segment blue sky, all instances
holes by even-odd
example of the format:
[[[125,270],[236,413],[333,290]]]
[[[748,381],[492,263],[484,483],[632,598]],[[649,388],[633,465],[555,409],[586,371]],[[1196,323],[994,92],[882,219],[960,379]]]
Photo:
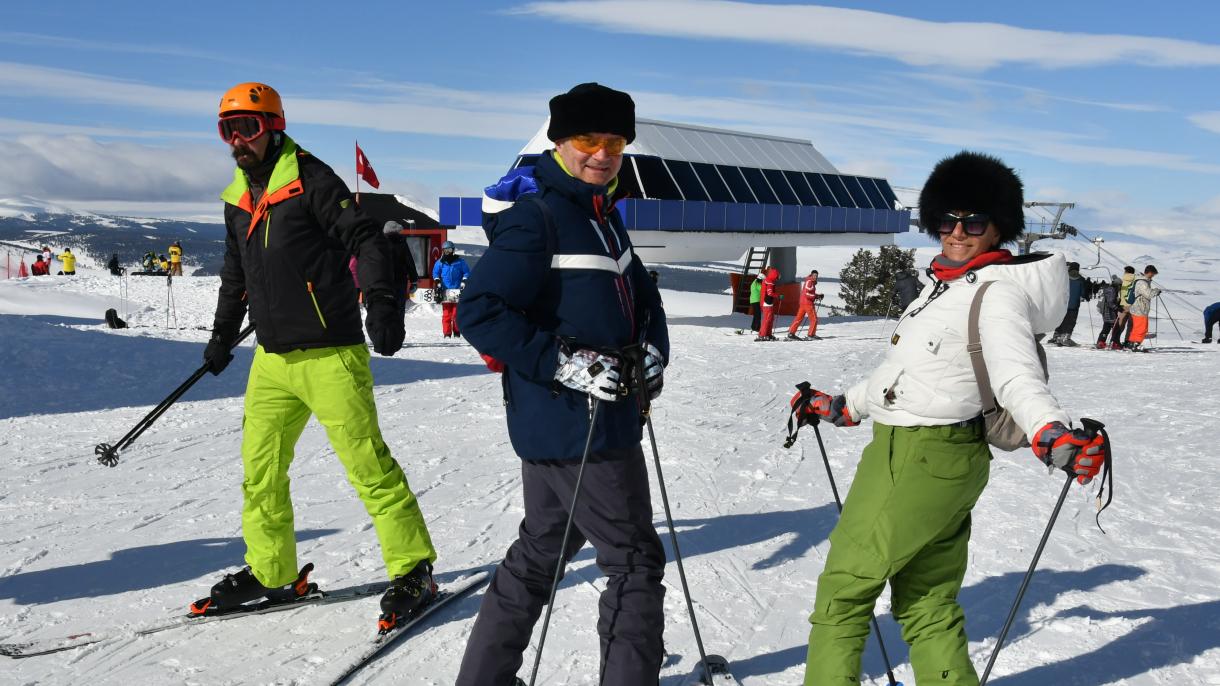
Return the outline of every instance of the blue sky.
[[[675,0],[532,2],[245,3],[47,2],[5,3],[0,12],[0,197],[26,195],[84,209],[160,215],[220,216],[217,193],[231,173],[231,162],[215,133],[215,108],[221,92],[238,81],[258,80],[273,84],[284,96],[290,134],[354,183],[352,141],[357,137],[388,189],[434,203],[437,195],[475,194],[495,179],[546,117],[546,99],[580,81],[597,80],[632,93],[643,117],[807,138],[843,171],[888,177],[895,186],[917,188],[937,159],[966,147],[998,154],[1023,174],[1029,199],[1079,203],[1065,218],[1088,231],[1123,231],[1163,240],[1220,246],[1220,3],[1046,2],[841,2],[831,5]]]

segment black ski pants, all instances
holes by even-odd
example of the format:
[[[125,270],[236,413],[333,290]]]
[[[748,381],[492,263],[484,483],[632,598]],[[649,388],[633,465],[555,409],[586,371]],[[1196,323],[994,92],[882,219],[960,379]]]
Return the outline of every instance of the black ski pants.
[[[574,526],[563,559],[570,560],[587,540],[596,549],[596,563],[609,580],[600,597],[598,629],[601,653],[600,684],[611,686],[647,686],[657,684],[663,656],[663,610],[665,553],[653,524],[647,469],[641,447],[590,455],[575,512]],[[580,464],[579,460],[522,461],[522,473],[525,513],[518,534],[490,583],[467,644],[457,681],[457,686],[510,686],[522,665],[524,651],[549,596]],[[550,656],[553,661],[560,657],[552,642]],[[542,673],[547,674],[547,657],[544,653]]]
[[[751,330],[755,332],[759,332],[761,325],[761,302],[757,303],[753,303],[750,305],[752,312]]]
[[[1066,338],[1070,338],[1076,325],[1079,311],[1079,303],[1074,307],[1069,307],[1066,312],[1065,316],[1061,323],[1055,330],[1055,335],[1060,335]]]

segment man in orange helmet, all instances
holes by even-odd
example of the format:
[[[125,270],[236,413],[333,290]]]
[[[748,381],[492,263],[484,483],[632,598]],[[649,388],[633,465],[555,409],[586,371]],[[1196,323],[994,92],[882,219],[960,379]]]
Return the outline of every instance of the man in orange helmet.
[[[286,121],[279,94],[264,83],[243,83],[229,90],[220,100],[218,128],[237,165],[233,181],[220,196],[225,202],[226,250],[212,337],[203,355],[213,374],[219,374],[233,358],[230,352],[248,307],[258,340],[245,395],[242,448],[244,470],[242,523],[247,567],[215,584],[210,595],[191,606],[196,613],[227,609],[266,596],[274,599],[304,592],[308,566],[298,574],[288,472],[296,443],[311,415],[316,415],[374,523],[391,583],[381,602],[383,629],[414,613],[436,594],[431,565],[437,557],[416,499],[380,433],[372,390],[373,383],[355,287],[347,266],[349,255],[358,258],[359,279],[367,306],[366,327],[375,351],[389,357],[402,347],[404,326],[394,295],[388,246],[379,225],[358,209],[345,183],[325,164],[304,151],[285,132]]]

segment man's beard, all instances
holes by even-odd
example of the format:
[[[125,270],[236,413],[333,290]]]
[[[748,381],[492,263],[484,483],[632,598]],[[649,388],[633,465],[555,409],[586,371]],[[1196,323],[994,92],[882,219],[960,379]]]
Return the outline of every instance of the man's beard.
[[[236,146],[231,151],[231,155],[234,159],[238,167],[245,171],[248,171],[259,165],[261,161],[258,157],[256,152],[251,148],[244,146]],[[239,158],[245,155],[249,155],[249,161],[243,163]]]

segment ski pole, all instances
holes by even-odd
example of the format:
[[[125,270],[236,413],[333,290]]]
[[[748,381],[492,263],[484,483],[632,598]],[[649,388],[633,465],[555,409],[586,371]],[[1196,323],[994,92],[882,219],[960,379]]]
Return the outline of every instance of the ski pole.
[[[1067,477],[1028,569],[1022,581],[1017,594],[980,681],[980,686],[985,686],[994,664],[1014,620],[1024,594],[1031,580],[1038,561],[1068,493],[1073,480],[1077,476],[1071,472]],[[1096,420],[1081,418],[1082,424],[1087,431],[1094,435],[1100,431],[1104,425]]]
[[[708,665],[706,654],[695,614],[674,525],[671,510],[663,476],[661,464],[650,414],[646,414],[646,424],[653,453],[658,482],[680,580],[700,657],[701,664],[704,672],[704,684],[713,684],[712,674]]]
[[[210,370],[210,364],[206,362],[156,406],[129,431],[120,439],[112,445],[107,443],[99,443],[95,448],[95,454],[100,464],[110,467],[117,466],[119,459],[118,454],[129,446],[202,377]],[[255,330],[255,323],[251,323],[238,334],[230,349],[234,349]]]
[[[563,575],[566,564],[565,555],[572,527],[576,507],[581,490],[583,475],[591,449],[599,401],[597,397],[589,396],[590,405],[590,420],[589,429],[577,477],[557,563],[535,659],[530,678],[529,686],[534,686],[540,664],[558,585]]]
[[[819,426],[820,420],[814,419],[813,426],[815,434],[838,511],[841,515],[843,508],[836,484],[820,432]],[[884,662],[888,680],[891,686],[901,686],[894,676],[892,667],[875,614],[870,612],[870,621],[878,642],[879,648]]]

